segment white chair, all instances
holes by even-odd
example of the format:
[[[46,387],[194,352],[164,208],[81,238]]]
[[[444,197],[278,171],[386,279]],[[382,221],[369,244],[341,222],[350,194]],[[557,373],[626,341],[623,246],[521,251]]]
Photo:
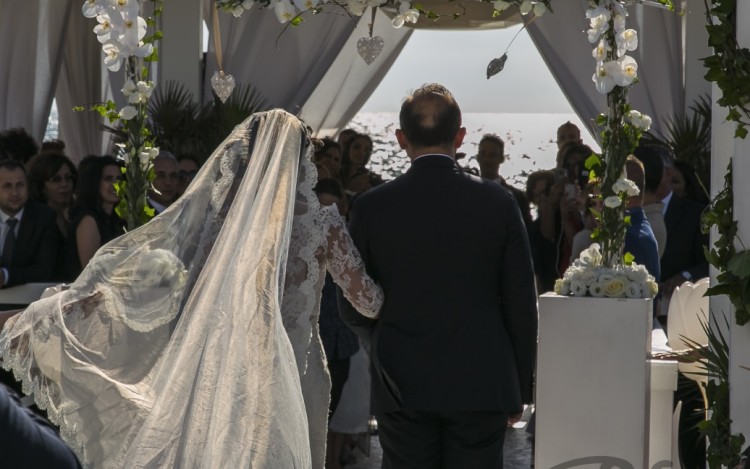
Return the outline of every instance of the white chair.
[[[687,282],[676,288],[672,295],[669,307],[667,326],[667,338],[672,349],[676,352],[691,348],[691,343],[684,338],[701,345],[708,345],[708,338],[702,324],[707,324],[709,304],[709,298],[704,296],[709,286],[709,278],[702,278],[694,284]],[[699,363],[679,363],[679,371],[683,373],[689,378],[704,385],[708,382],[705,373],[705,368]]]
[[[682,401],[678,401],[675,407],[672,422],[671,456],[672,466],[673,469],[682,469],[682,466],[680,458],[679,445],[679,422],[682,405]]]

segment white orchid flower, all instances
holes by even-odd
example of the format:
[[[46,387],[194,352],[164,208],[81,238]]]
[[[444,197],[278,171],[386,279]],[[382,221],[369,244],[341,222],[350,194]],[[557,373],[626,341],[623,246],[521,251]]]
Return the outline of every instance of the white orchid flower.
[[[151,84],[143,81],[139,81],[136,85],[136,90],[129,95],[129,103],[134,104],[143,104],[147,102],[152,94],[153,88]]]
[[[526,15],[530,13],[531,12],[533,8],[533,4],[531,0],[523,0],[519,7],[519,10],[522,15]]]
[[[632,57],[625,55],[618,59],[617,62],[620,68],[620,72],[613,77],[617,86],[630,86],[637,77],[638,64]]]
[[[501,12],[508,8],[511,4],[509,2],[502,0],[497,0],[493,2],[494,11]]]
[[[110,41],[111,39],[112,28],[109,16],[105,13],[103,14],[97,15],[96,19],[99,24],[94,28],[94,32],[97,36],[100,43],[104,44]]]
[[[125,97],[130,97],[133,93],[137,91],[137,87],[135,83],[131,80],[127,80],[124,84],[123,89],[122,87],[121,91]]]
[[[140,6],[138,0],[108,0],[110,7],[116,10],[121,16],[125,20],[131,19],[135,19],[139,14],[140,10]]]
[[[590,22],[590,28],[587,32],[589,41],[592,44],[599,40],[600,36],[609,29],[609,21],[611,17],[609,10],[602,6],[596,8],[587,10],[586,15]]]
[[[649,130],[652,124],[652,119],[647,115],[640,112],[636,110],[631,110],[628,115],[628,118],[632,125],[641,130],[645,132]]]
[[[352,15],[357,16],[362,16],[367,8],[367,2],[364,0],[347,0],[347,9]]]
[[[600,40],[598,45],[593,49],[592,54],[593,58],[598,62],[603,62],[607,54],[611,49],[607,42],[603,40]]]
[[[111,43],[103,45],[103,51],[105,54],[104,62],[106,67],[111,71],[115,72],[119,71],[122,62],[119,49],[116,44]]]
[[[625,30],[617,33],[615,38],[618,48],[617,54],[619,58],[624,55],[628,51],[633,51],[637,49],[638,43],[638,38],[637,31],[630,29]]]
[[[255,1],[253,0],[243,0],[240,6],[246,10],[250,10],[253,6],[255,3]]]
[[[146,150],[150,158],[153,159],[157,157],[159,155],[160,151],[158,147],[146,147]]]
[[[238,5],[233,7],[232,7],[230,11],[233,16],[237,18],[241,17],[245,10],[242,6],[243,5]]]
[[[149,43],[150,44],[145,44],[142,42],[140,42],[137,48],[133,51],[131,55],[134,55],[138,57],[146,57],[150,56],[153,52],[153,45]]]
[[[301,11],[305,11],[316,7],[318,3],[318,0],[294,0],[294,5]]]
[[[292,3],[288,0],[278,0],[274,5],[274,11],[279,22],[284,23],[291,21],[296,15],[296,11]]]
[[[152,159],[149,154],[148,152],[142,152],[137,156],[139,156],[139,160],[140,162],[141,168],[145,170],[148,169]]]
[[[622,204],[622,201],[619,196],[610,196],[604,199],[604,205],[607,207],[612,209],[617,208]]]
[[[410,8],[410,2],[402,2],[399,9],[399,13],[393,18],[392,23],[393,27],[398,29],[402,27],[406,23],[417,23],[419,16],[419,11],[416,9]]]
[[[119,113],[120,118],[123,120],[130,120],[138,115],[138,112],[136,108],[128,105],[123,108],[122,109]]]
[[[601,94],[607,94],[614,89],[616,76],[622,74],[620,64],[616,61],[610,61],[597,64],[596,71],[592,78],[595,83],[597,91]]]
[[[617,193],[626,193],[629,197],[633,197],[639,195],[640,191],[637,186],[633,181],[626,178],[620,178],[613,184],[612,189]]]
[[[99,0],[86,0],[82,7],[82,12],[85,18],[94,18],[101,14],[105,11]]]
[[[534,3],[533,9],[534,15],[537,16],[542,16],[546,11],[546,7],[543,2],[539,2],[535,4]]]

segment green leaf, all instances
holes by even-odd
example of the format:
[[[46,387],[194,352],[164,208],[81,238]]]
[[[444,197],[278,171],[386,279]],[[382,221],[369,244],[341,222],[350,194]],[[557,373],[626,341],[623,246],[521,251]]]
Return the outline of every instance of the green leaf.
[[[602,161],[600,156],[594,153],[595,154],[590,155],[585,161],[585,168],[589,170],[591,170],[598,166],[601,166]]]
[[[708,288],[704,296],[714,296],[729,295],[734,293],[735,287],[731,285],[725,284],[719,284]]]
[[[629,266],[632,265],[632,264],[635,259],[635,258],[630,252],[626,252],[623,257],[624,263]]]
[[[743,251],[738,253],[730,259],[727,266],[727,270],[737,276],[741,278],[745,278],[750,277],[750,250]]]

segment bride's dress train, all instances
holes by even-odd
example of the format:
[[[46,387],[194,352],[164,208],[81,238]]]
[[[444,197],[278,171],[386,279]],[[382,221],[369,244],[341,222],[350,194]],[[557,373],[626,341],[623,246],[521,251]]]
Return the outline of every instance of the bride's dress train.
[[[368,278],[336,209],[321,209],[312,190],[315,180],[308,138],[300,121],[280,110],[255,115],[237,128],[213,154],[180,201],[146,225],[104,246],[69,290],[37,302],[8,323],[0,336],[0,355],[53,420],[87,467],[214,467],[323,468],[329,384],[316,324],[326,267],[363,314],[375,316],[383,303],[382,291]]]

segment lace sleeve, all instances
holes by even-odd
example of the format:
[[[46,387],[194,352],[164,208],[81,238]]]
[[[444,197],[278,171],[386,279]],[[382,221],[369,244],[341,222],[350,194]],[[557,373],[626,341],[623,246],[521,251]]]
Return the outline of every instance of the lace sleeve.
[[[341,288],[347,300],[363,315],[370,318],[377,318],[384,301],[384,294],[382,288],[366,273],[364,263],[349,234],[343,219],[334,206],[322,207],[321,213],[325,228],[327,244],[326,254],[328,263],[328,269],[334,280]]]

